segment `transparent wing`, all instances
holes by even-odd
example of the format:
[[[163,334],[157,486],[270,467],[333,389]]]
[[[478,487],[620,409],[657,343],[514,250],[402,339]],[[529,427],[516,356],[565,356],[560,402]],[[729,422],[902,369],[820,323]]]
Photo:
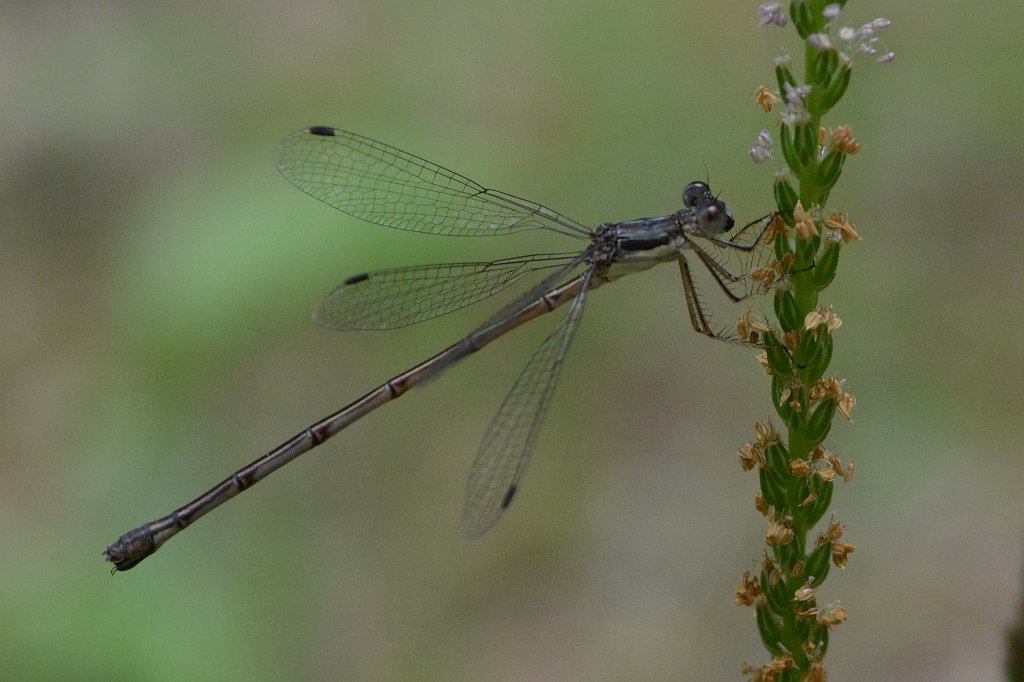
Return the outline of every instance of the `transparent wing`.
[[[532,303],[570,277],[575,270],[586,262],[592,253],[594,247],[589,247],[565,262],[560,269],[555,270],[494,313],[482,326],[497,323],[516,313],[523,307]]]
[[[751,273],[758,268],[766,266],[774,257],[774,248],[762,240],[776,214],[768,214],[748,224],[732,235],[729,240],[719,239],[693,239],[689,240],[695,254],[712,275],[725,294],[735,302],[743,300],[763,293],[761,284],[751,277]]]
[[[464,535],[470,542],[480,538],[495,524],[511,502],[523,479],[554,391],[562,364],[581,319],[591,278],[592,271],[586,277],[577,296],[570,305],[568,313],[533,356],[518,378],[487,429],[470,472],[461,527]]]
[[[752,274],[756,269],[764,267],[774,259],[774,248],[762,240],[775,214],[769,214],[750,223],[731,236],[731,240],[707,239],[689,239],[693,253],[705,267],[721,290],[735,303],[764,293],[766,280],[753,278]],[[684,256],[678,261],[690,320],[695,330],[712,338],[749,347],[764,347],[757,343],[742,338],[733,324],[724,325],[715,321],[710,307],[705,303],[693,277],[687,260]]]
[[[470,179],[408,153],[362,136],[328,127],[316,126],[299,131],[284,139],[278,146],[275,157],[276,165],[284,177],[310,195],[344,212],[372,223],[411,231],[442,235],[465,236],[499,235],[534,229],[544,229],[580,238],[590,235],[590,230],[570,219],[542,206],[502,192],[487,189]]]
[[[400,328],[433,318],[464,307],[502,291],[531,273],[553,269],[560,271],[577,259],[579,254],[537,254],[486,262],[451,263],[409,267],[365,273],[351,277],[334,289],[321,303],[313,318],[324,327],[337,330],[373,330]]]
[[[732,248],[742,251],[750,251],[758,248],[762,238],[766,233],[772,222],[780,214],[772,212],[758,218],[741,228],[726,239],[711,239],[712,242],[724,247]]]

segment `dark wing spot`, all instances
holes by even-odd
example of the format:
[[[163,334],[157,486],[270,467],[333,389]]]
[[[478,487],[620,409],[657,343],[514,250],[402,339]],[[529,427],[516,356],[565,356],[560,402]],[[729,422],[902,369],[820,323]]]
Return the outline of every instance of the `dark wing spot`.
[[[368,279],[368,273],[360,273],[362,274],[355,275],[348,278],[344,281],[344,285],[350,285],[365,281]]]
[[[313,135],[326,136],[335,136],[335,131],[332,127],[326,126],[313,126],[309,128],[309,133]]]
[[[506,509],[510,504],[517,490],[517,486],[513,484],[508,490],[505,495],[502,501],[501,506],[502,509]]]

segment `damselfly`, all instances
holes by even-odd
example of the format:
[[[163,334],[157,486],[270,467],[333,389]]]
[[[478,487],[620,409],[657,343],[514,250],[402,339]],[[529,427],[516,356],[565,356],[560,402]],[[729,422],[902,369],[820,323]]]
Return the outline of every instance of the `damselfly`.
[[[695,290],[685,253],[692,252],[734,302],[759,292],[749,273],[759,255],[772,250],[757,248],[771,216],[762,217],[726,239],[735,222],[729,209],[703,182],[690,182],[682,192],[683,207],[671,215],[604,224],[592,230],[541,205],[483,186],[461,175],[380,142],[329,127],[314,126],[283,139],[276,152],[276,165],[285,178],[312,196],[348,214],[372,223],[416,232],[455,236],[504,235],[532,230],[549,231],[585,242],[581,251],[535,254],[486,262],[463,262],[418,266],[364,273],[348,278],[324,299],[314,318],[327,328],[343,330],[397,328],[436,317],[498,293],[535,272],[544,277],[464,338],[310,426],[171,514],[125,533],[103,553],[118,571],[132,568],[193,522],[287,463],[324,442],[350,424],[522,324],[570,302],[567,313],[528,362],[487,429],[470,472],[461,527],[466,539],[477,540],[497,522],[521,485],[565,357],[580,322],[589,292],[605,283],[664,262],[676,262],[681,273],[686,303],[693,328],[704,335],[752,345],[735,335],[713,326]]]

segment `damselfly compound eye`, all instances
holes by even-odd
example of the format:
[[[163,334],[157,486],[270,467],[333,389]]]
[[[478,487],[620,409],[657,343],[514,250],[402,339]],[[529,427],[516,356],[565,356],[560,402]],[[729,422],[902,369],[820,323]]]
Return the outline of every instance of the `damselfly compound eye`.
[[[709,186],[705,183],[697,181],[687,184],[682,193],[682,200],[685,207],[689,208],[693,208],[708,200],[712,197]]]

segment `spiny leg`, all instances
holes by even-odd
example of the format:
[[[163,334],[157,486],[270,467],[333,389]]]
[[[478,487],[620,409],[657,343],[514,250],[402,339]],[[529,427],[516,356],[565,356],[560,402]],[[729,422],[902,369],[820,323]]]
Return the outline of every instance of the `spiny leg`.
[[[734,341],[714,330],[699,300],[688,264],[685,258],[681,257],[678,261],[681,276],[684,288],[684,294],[688,312],[694,330],[710,338],[725,340],[730,342]]]
[[[748,339],[742,337],[739,332],[727,329],[713,324],[709,315],[701,301],[692,277],[688,263],[685,258],[681,257],[678,262],[689,316],[694,330],[710,338],[750,348],[763,349],[767,346],[754,338]],[[730,296],[733,300],[738,301],[748,298],[758,292],[754,291],[740,297]],[[724,290],[731,294],[723,283],[719,281]]]
[[[724,293],[734,302],[738,302],[762,293],[760,286],[751,286],[743,293],[739,294],[733,291],[729,285],[733,285],[750,280],[750,263],[744,268],[744,272],[739,275],[735,274],[723,265],[713,256],[702,248],[700,244],[691,241],[694,252],[714,278]]]

